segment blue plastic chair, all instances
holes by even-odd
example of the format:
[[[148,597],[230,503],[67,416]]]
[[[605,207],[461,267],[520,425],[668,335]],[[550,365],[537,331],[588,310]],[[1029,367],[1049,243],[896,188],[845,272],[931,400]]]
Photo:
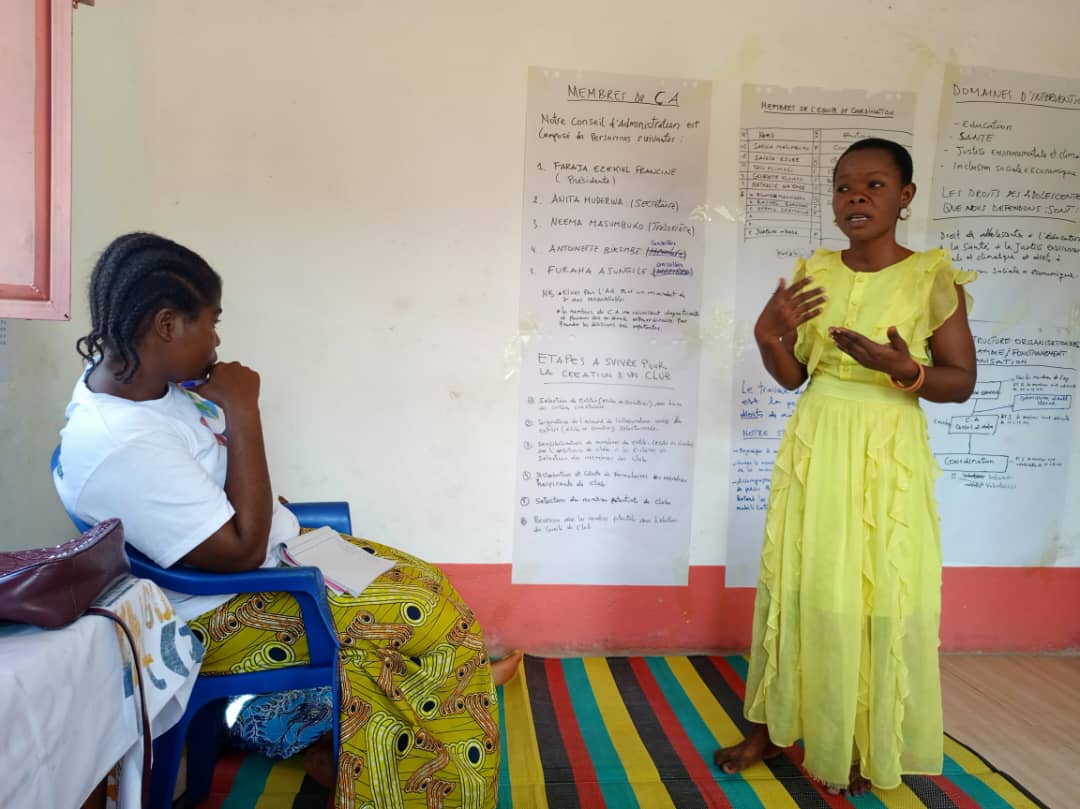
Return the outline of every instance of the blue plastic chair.
[[[151,580],[163,588],[194,595],[210,595],[255,592],[288,592],[298,601],[309,648],[309,663],[270,671],[198,676],[183,716],[175,726],[153,741],[150,809],[167,809],[171,806],[183,749],[187,741],[187,805],[201,803],[209,793],[218,751],[223,737],[225,700],[238,696],[330,686],[333,702],[332,728],[335,758],[339,740],[340,692],[338,681],[338,641],[321,571],[313,567],[264,568],[248,572],[227,574],[211,573],[184,567],[162,568],[128,544],[127,551],[133,575]],[[329,526],[340,533],[351,534],[351,519],[348,502],[287,503],[303,527]],[[80,533],[90,527],[69,511],[68,515]],[[52,454],[50,470],[55,475],[60,449],[59,444]]]

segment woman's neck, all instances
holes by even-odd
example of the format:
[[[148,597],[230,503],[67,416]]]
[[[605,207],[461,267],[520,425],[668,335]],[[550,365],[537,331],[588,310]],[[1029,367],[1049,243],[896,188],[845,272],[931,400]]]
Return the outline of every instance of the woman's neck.
[[[844,264],[851,269],[860,272],[873,272],[892,265],[912,255],[913,251],[897,243],[891,235],[889,237],[863,242],[852,241],[847,249],[841,253]]]
[[[161,398],[167,391],[167,381],[148,371],[142,364],[128,383],[117,380],[116,373],[121,370],[123,363],[107,351],[102,360],[95,365],[86,379],[87,386],[92,392],[110,395],[134,401],[147,401]]]

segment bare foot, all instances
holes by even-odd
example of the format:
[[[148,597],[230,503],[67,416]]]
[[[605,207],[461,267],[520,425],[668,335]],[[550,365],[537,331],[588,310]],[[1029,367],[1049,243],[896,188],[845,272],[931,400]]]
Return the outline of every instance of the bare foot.
[[[769,737],[767,726],[755,724],[749,737],[740,743],[730,747],[718,749],[714,754],[714,762],[722,771],[728,774],[735,774],[761,761],[774,758],[781,754],[782,750],[772,743]]]
[[[496,687],[504,684],[514,677],[519,667],[524,655],[523,651],[519,650],[515,650],[499,660],[493,660],[490,662],[492,678]]]
[[[862,776],[858,762],[854,763],[851,769],[847,793],[854,796],[861,796],[871,791],[872,785],[870,781]]]
[[[304,751],[303,758],[303,766],[306,773],[318,783],[332,792],[336,789],[336,775],[334,763],[334,755],[332,735],[328,734],[318,740]]]
[[[872,783],[861,775],[860,767],[858,763],[853,763],[850,771],[848,788],[840,790],[829,787],[825,788],[827,792],[832,795],[838,795],[845,794],[855,796],[860,796],[866,794],[872,790]]]

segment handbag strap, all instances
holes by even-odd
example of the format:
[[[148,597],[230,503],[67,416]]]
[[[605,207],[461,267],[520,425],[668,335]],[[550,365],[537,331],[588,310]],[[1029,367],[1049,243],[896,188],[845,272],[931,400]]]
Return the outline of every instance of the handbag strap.
[[[149,806],[152,759],[152,742],[150,722],[137,646],[130,630],[123,619],[113,611],[99,606],[90,606],[85,613],[106,617],[115,622],[123,631],[132,652],[132,666],[134,670],[140,701],[143,746],[142,799],[141,804],[144,809]]]

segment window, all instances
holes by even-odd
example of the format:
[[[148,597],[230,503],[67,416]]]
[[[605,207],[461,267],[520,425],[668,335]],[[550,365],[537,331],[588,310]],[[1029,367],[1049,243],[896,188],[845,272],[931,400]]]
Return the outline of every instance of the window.
[[[0,5],[0,318],[68,319],[70,310],[71,106],[72,0],[1,0]]]

